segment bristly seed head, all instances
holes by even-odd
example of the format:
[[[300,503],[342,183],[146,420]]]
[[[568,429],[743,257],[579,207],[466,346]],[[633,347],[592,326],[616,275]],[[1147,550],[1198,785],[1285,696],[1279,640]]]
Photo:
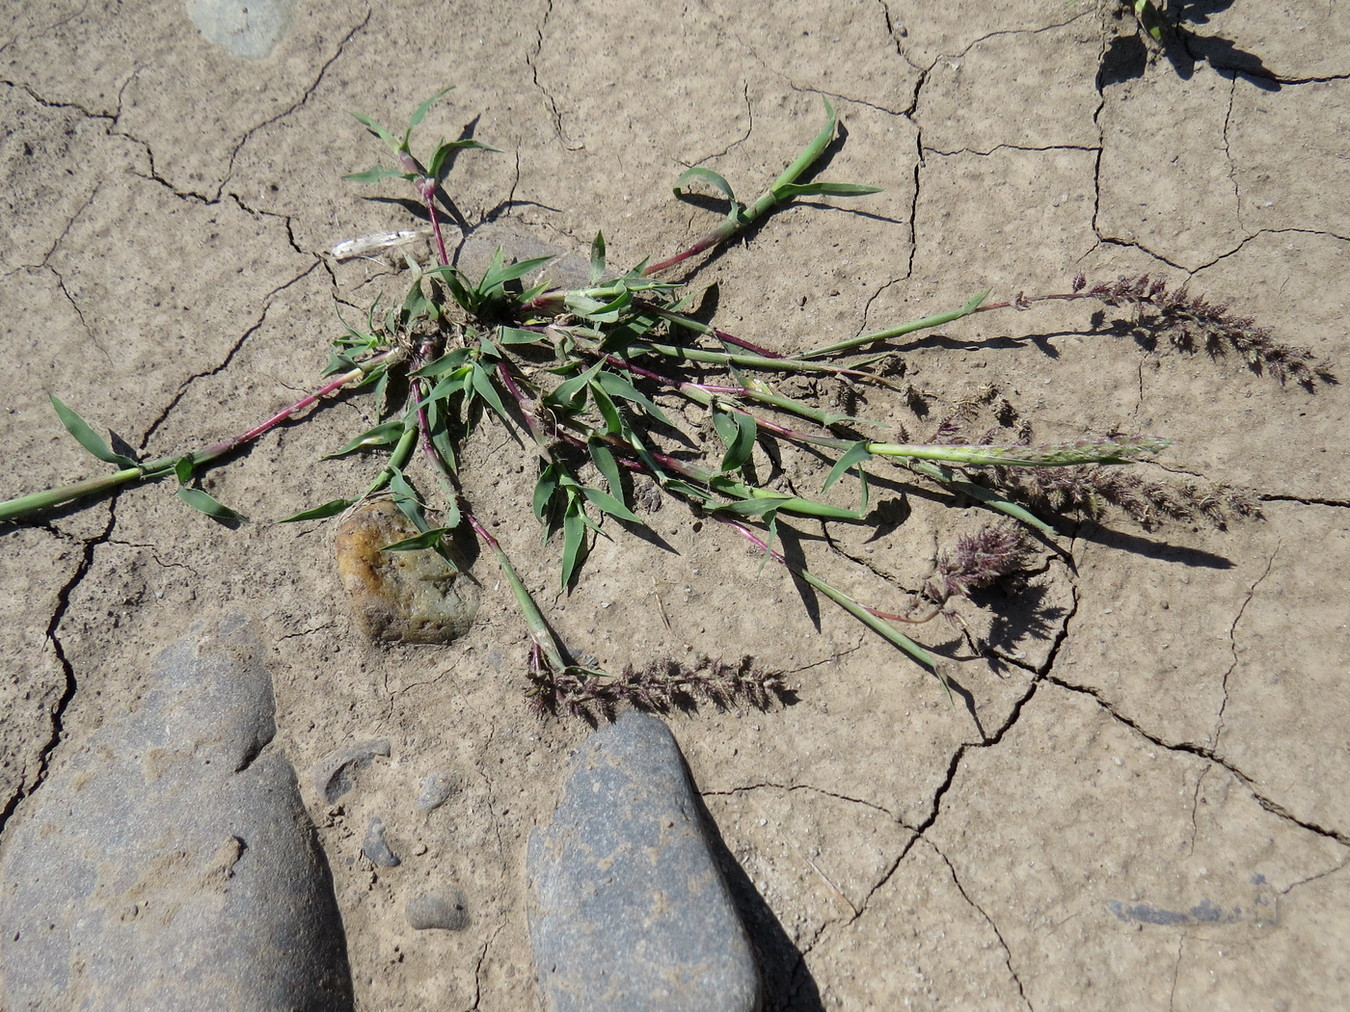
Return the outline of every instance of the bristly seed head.
[[[1157,332],[1164,332],[1172,344],[1180,350],[1190,352],[1202,349],[1213,358],[1231,351],[1240,355],[1255,373],[1265,371],[1282,383],[1291,380],[1311,391],[1319,384],[1333,384],[1337,381],[1328,364],[1308,349],[1280,343],[1266,328],[1257,326],[1252,318],[1234,316],[1226,304],[1213,304],[1198,296],[1191,296],[1185,284],[1170,292],[1165,281],[1153,279],[1147,274],[1094,285],[1084,291],[1086,283],[1081,274],[1074,279],[1073,291],[1112,306],[1130,305],[1157,314],[1152,318],[1140,317],[1139,326],[1151,336]]]
[[[1025,562],[1029,546],[1024,528],[1007,522],[986,523],[972,534],[961,535],[952,551],[941,553],[937,560],[937,571],[924,590],[926,596],[937,604],[945,604],[951,597],[969,597],[971,591],[988,586],[998,579],[1015,571]]]
[[[740,702],[764,711],[776,703],[790,703],[796,695],[788,688],[780,673],[757,667],[751,657],[744,657],[735,665],[704,657],[691,666],[669,659],[650,662],[641,668],[627,667],[617,677],[571,667],[562,672],[532,667],[527,676],[533,684],[530,695],[532,709],[538,716],[566,714],[580,718],[594,726],[602,719],[612,722],[619,708],[625,704],[647,712],[692,711],[703,701],[725,711]]]

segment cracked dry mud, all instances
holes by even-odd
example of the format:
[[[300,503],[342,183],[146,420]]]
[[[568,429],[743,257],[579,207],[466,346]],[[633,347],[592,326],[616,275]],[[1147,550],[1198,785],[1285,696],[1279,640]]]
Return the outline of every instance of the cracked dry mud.
[[[7,180],[0,267],[4,338],[3,497],[74,479],[93,469],[47,408],[50,392],[153,457],[243,430],[312,386],[334,329],[332,298],[369,299],[365,265],[330,265],[318,255],[336,240],[406,226],[401,210],[338,181],[378,157],[348,109],[394,123],[441,82],[459,85],[428,122],[453,137],[467,124],[507,153],[460,159],[450,188],[470,221],[502,208],[546,241],[579,248],[603,227],[614,264],[681,248],[715,213],[669,198],[682,165],[705,164],[750,189],[817,127],[821,93],[837,104],[849,132],[829,176],[885,185],[886,193],[841,209],[798,203],[703,268],[728,330],[786,351],[951,307],[987,285],[999,296],[1146,271],[1194,285],[1350,371],[1344,327],[1350,293],[1350,15],[1343,5],[1232,5],[1145,68],[1095,5],[986,3],[656,4],[457,3],[430,26],[412,5],[304,4],[272,57],[246,64],[202,39],[179,7],[108,8],[61,1],[16,7],[0,42],[0,144]],[[1065,543],[1074,565],[1047,564],[1041,626],[1013,597],[997,655],[957,666],[975,709],[950,708],[932,679],[825,602],[805,606],[786,575],[674,507],[652,515],[674,555],[620,533],[598,545],[576,592],[554,595],[557,546],[538,552],[526,473],[502,465],[500,431],[465,448],[467,490],[568,642],[612,667],[683,651],[751,653],[800,682],[800,703],[771,713],[705,713],[671,722],[733,865],[730,875],[764,958],[768,1007],[1327,1008],[1350,1003],[1350,699],[1344,690],[1350,526],[1346,385],[1309,395],[1242,370],[1089,333],[1087,314],[1068,308],[962,321],[908,349],[908,380],[948,400],[993,383],[1045,430],[1120,427],[1176,439],[1155,467],[1255,489],[1268,519],[1223,530],[1081,526]],[[3,534],[0,811],[18,818],[53,758],[143,697],[145,660],[214,605],[246,604],[272,651],[279,748],[303,771],[349,740],[391,740],[340,810],[307,796],[335,877],[360,1007],[522,1009],[537,1001],[523,906],[525,837],[549,814],[581,725],[536,722],[520,697],[526,642],[505,585],[487,577],[477,624],[450,648],[369,647],[354,633],[331,562],[331,528],[267,522],[358,488],[364,464],[317,459],[371,422],[357,400],[275,434],[204,483],[256,521],[231,531],[189,512],[163,487],[146,487]],[[886,540],[810,546],[821,574],[873,599],[920,584],[939,538],[970,518],[912,494],[906,518]],[[428,880],[457,881],[474,913],[471,931],[416,933],[402,916],[406,901]],[[359,855],[372,816],[404,864],[374,871]],[[459,787],[443,807],[415,812],[422,780],[447,770]]]

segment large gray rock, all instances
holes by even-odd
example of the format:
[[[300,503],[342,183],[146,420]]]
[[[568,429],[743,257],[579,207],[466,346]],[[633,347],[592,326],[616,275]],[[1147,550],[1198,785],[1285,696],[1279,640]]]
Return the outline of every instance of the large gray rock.
[[[274,734],[272,683],[257,639],[243,619],[233,618],[200,627],[162,653],[155,662],[151,688],[137,709],[106,724],[76,752],[59,760],[23,818],[9,828],[0,857],[0,1007],[7,1009],[342,1009],[351,1007],[351,987],[343,933],[327,869],[299,795],[295,772],[283,757],[264,750]]]
[[[704,837],[697,804],[674,739],[661,720],[629,710],[619,721],[594,732],[576,755],[564,796],[549,827],[533,832],[528,850],[530,928],[539,980],[548,1007],[559,1012],[574,1010],[756,1010],[760,1005],[760,985],[751,947]]]

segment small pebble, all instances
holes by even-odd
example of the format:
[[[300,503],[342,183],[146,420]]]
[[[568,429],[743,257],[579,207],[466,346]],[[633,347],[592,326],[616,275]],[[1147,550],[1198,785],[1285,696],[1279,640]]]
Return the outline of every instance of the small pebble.
[[[436,809],[446,802],[459,786],[458,779],[453,772],[443,770],[431,773],[423,780],[421,790],[415,804],[418,811],[426,812]]]
[[[457,931],[466,929],[470,922],[466,899],[461,890],[452,889],[444,892],[422,894],[412,898],[406,904],[405,912],[409,925],[416,930],[439,929]]]
[[[354,787],[354,773],[369,765],[376,756],[387,757],[391,755],[391,745],[389,739],[375,739],[337,749],[329,753],[315,765],[312,775],[312,781],[316,790],[324,799],[330,806]]]
[[[385,867],[396,867],[401,864],[401,860],[390,848],[385,839],[385,828],[381,819],[377,817],[371,819],[363,842],[362,854],[376,866]]]

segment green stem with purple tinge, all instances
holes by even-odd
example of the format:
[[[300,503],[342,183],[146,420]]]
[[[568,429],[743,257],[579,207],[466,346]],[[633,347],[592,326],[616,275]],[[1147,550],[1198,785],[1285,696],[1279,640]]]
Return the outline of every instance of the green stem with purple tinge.
[[[780,193],[783,188],[791,186],[817,161],[834,138],[837,126],[837,115],[827,99],[825,103],[828,117],[826,125],[802,152],[748,208],[733,209],[733,214],[685,250],[666,260],[648,266],[642,273],[647,278],[727,241],[765,215],[777,205],[791,198]]]
[[[76,500],[142,481],[154,480],[174,474],[180,461],[187,460],[193,469],[215,461],[261,437],[294,415],[347,385],[364,378],[375,368],[395,353],[388,351],[367,360],[355,368],[331,381],[317,391],[302,398],[241,435],[215,443],[201,450],[188,454],[163,457],[105,475],[19,497],[0,503],[0,520],[13,520]]]
[[[739,521],[717,517],[724,523],[810,585],[828,597],[860,621],[909,654],[935,674],[947,690],[950,699],[950,687],[941,663],[920,645],[895,629],[854,598],[813,574],[807,568],[794,565],[783,555],[775,550],[751,529]]]

